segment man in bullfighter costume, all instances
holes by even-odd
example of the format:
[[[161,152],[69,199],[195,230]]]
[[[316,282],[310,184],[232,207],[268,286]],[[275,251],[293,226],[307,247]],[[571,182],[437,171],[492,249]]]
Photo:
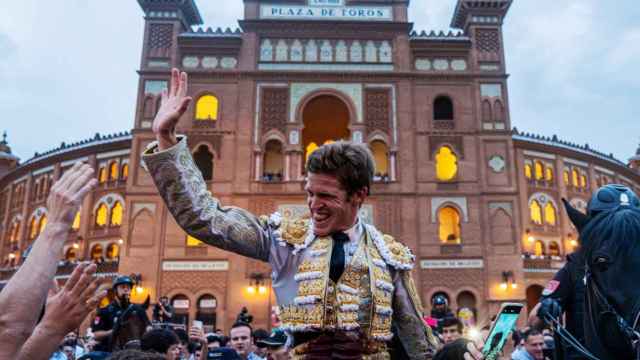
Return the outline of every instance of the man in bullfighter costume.
[[[175,126],[191,100],[187,95],[187,75],[173,69],[170,89],[162,94],[162,105],[153,123],[153,130],[157,140],[149,146],[143,155],[143,160],[168,208],[178,223],[188,234],[218,248],[270,263],[272,268],[272,285],[279,303],[282,326],[289,335],[288,345],[294,359],[388,359],[391,353],[387,346],[395,335],[398,346],[393,350],[394,358],[427,359],[432,357],[437,344],[422,320],[422,307],[411,273],[415,260],[409,248],[360,219],[358,213],[369,192],[375,168],[372,155],[365,145],[341,141],[320,147],[309,156],[306,166],[307,179],[305,188],[310,216],[296,219],[283,218],[277,214],[266,217],[257,217],[244,209],[223,206],[211,194],[199,170],[195,165],[185,137],[175,135]]]

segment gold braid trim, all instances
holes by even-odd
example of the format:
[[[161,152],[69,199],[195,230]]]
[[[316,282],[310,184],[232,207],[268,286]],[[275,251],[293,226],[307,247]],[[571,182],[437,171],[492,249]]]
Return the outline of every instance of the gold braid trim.
[[[410,271],[400,271],[401,278],[410,298],[412,304],[419,318],[421,319],[424,312],[420,297],[419,295]],[[423,325],[426,332],[427,340],[434,346],[438,344],[437,340],[433,334],[430,326]]]

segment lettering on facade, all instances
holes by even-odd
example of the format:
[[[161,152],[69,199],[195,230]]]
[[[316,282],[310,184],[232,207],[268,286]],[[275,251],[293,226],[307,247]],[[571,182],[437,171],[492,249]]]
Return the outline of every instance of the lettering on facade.
[[[337,7],[334,5],[324,6],[291,6],[269,5],[261,5],[260,19],[294,19],[317,20],[329,20],[384,21],[393,21],[392,7]],[[318,5],[323,1],[315,0]]]
[[[439,260],[420,260],[420,267],[423,269],[467,269],[482,268],[484,267],[484,263],[482,259],[443,259]]]
[[[228,261],[164,261],[162,264],[162,270],[165,271],[227,271],[229,267]]]

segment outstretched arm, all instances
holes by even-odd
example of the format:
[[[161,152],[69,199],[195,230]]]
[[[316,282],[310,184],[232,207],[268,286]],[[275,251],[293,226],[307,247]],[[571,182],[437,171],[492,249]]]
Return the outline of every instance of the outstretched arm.
[[[28,337],[33,330],[40,312],[36,310],[42,308],[56,270],[58,261],[76,212],[85,196],[98,183],[93,177],[93,169],[85,164],[77,163],[58,180],[52,187],[47,202],[48,215],[49,221],[42,233],[35,241],[32,249],[26,261],[13,276],[0,295],[0,359],[12,358]]]
[[[143,154],[143,160],[168,208],[179,225],[190,235],[213,246],[263,261],[268,261],[271,248],[271,238],[269,232],[254,215],[243,209],[232,207],[223,207],[218,200],[211,195],[201,174],[194,162],[184,137],[180,138],[176,136],[175,127],[179,119],[184,113],[191,99],[187,95],[187,75],[173,68],[170,91],[162,94],[162,105],[154,119],[153,130],[158,143]]]

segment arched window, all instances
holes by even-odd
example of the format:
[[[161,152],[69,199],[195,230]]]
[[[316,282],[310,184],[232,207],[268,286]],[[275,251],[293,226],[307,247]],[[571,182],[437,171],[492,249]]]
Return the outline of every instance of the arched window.
[[[116,201],[113,206],[111,210],[111,214],[110,223],[111,226],[119,226],[122,224],[123,208],[122,203],[121,205],[120,201]]]
[[[572,185],[575,187],[579,187],[579,174],[577,169],[573,169],[572,172]]]
[[[129,167],[128,163],[124,163],[121,168],[121,175],[120,173],[121,179],[126,181],[128,177]]]
[[[172,320],[172,323],[187,325],[189,324],[189,315],[190,301],[188,297],[182,294],[176,294],[171,300],[171,304],[174,308],[174,312]]]
[[[454,120],[454,110],[453,103],[449,97],[444,96],[440,96],[435,99],[433,104],[433,108],[434,114],[433,113],[434,120]]]
[[[21,224],[21,221],[18,220],[13,223],[13,227],[12,228],[10,237],[10,241],[13,242],[17,241],[19,238],[19,232]]]
[[[568,170],[564,170],[563,173],[563,180],[565,185],[568,186],[570,185],[570,177],[569,172]]]
[[[272,182],[279,182],[283,180],[283,168],[284,160],[282,143],[278,140],[272,139],[265,144],[265,150],[263,162],[263,181]]]
[[[545,180],[549,182],[552,181],[553,181],[554,176],[553,169],[550,167],[546,167],[545,172]]]
[[[106,204],[102,203],[103,204],[100,204],[96,211],[95,219],[95,223],[98,227],[102,227],[106,225],[107,223],[108,208],[107,208]]]
[[[74,220],[72,224],[72,230],[77,231],[79,230],[80,226],[80,210],[78,210],[75,215]]]
[[[205,327],[205,331],[213,331],[216,327],[216,317],[217,301],[214,296],[209,294],[205,294],[198,298],[196,319],[202,321]]]
[[[203,242],[196,238],[189,235],[187,235],[186,241],[187,247],[194,247],[206,245]]]
[[[540,205],[537,200],[532,200],[529,206],[530,208],[530,218],[533,223],[541,225],[542,223],[542,209]]]
[[[154,117],[156,112],[155,109],[155,100],[153,96],[148,94],[145,98],[143,108],[143,114],[144,118],[152,118]]]
[[[556,210],[552,204],[551,202],[547,202],[544,209],[545,221],[547,224],[552,225],[556,225]]]
[[[77,253],[75,249],[73,247],[69,247],[65,254],[65,260],[70,261],[68,262],[73,262],[77,260]]]
[[[554,241],[552,241],[549,245],[549,255],[552,256],[556,256],[556,257],[560,256],[560,249],[558,243]]]
[[[543,165],[540,161],[536,161],[535,164],[535,179],[538,180],[542,180],[544,177],[544,169]]]
[[[482,102],[482,121],[485,122],[491,122],[492,120],[491,106],[489,102],[489,101],[486,100]]]
[[[42,215],[39,221],[38,230],[38,235],[42,233],[45,227],[46,227],[47,221],[48,220],[46,215]]]
[[[318,146],[315,142],[310,142],[306,148],[306,154],[305,163],[309,156],[316,150],[317,150]]]
[[[504,111],[504,107],[500,101],[496,101],[494,104],[494,111],[495,115],[494,120],[497,122],[504,122],[505,120]]]
[[[445,206],[439,210],[438,214],[439,230],[439,237],[442,242],[448,244],[459,244],[461,240],[460,237],[460,215],[457,209],[453,207],[449,206]]]
[[[527,163],[524,168],[525,172],[525,177],[528,179],[532,179],[532,167],[531,165]]]
[[[98,174],[98,179],[99,183],[104,183],[108,180],[108,176],[107,169],[104,167],[100,167]]]
[[[115,161],[114,161],[110,163],[109,170],[109,180],[117,180],[119,176],[119,166],[117,162]]]
[[[102,245],[98,244],[95,244],[91,249],[91,259],[95,261],[99,261],[103,259],[103,249]]]
[[[212,180],[213,174],[213,154],[209,150],[207,146],[203,144],[199,146],[195,153],[193,155],[194,161],[196,165],[202,174],[205,181],[209,181]]]
[[[36,238],[38,234],[38,225],[36,217],[34,215],[31,220],[29,226],[29,239],[32,240]]]
[[[581,179],[581,183],[580,184],[582,188],[586,189],[587,187],[587,176],[584,174],[582,174],[580,178]]]
[[[219,104],[218,100],[215,96],[211,95],[204,95],[199,98],[196,104],[196,120],[210,120],[214,121],[218,119]]]
[[[441,146],[438,151],[435,157],[436,161],[436,173],[437,179],[443,181],[447,181],[451,180],[455,178],[457,174],[458,167],[456,154],[447,146]]]
[[[389,168],[388,159],[389,151],[387,145],[383,142],[379,140],[376,140],[370,143],[370,148],[374,157],[376,171],[374,179],[381,180],[386,177],[387,179],[389,175]]]
[[[345,102],[336,96],[328,95],[319,95],[308,101],[304,107],[302,115],[303,119],[302,140],[302,145],[305,150],[303,169],[310,154],[319,146],[342,139],[349,139],[351,136],[349,126],[351,116],[349,108]]]
[[[109,260],[116,260],[119,256],[119,247],[116,243],[112,243],[107,246],[106,255],[106,259]]]
[[[538,256],[542,256],[547,254],[546,253],[545,245],[541,240],[537,240],[534,245],[534,255]]]

